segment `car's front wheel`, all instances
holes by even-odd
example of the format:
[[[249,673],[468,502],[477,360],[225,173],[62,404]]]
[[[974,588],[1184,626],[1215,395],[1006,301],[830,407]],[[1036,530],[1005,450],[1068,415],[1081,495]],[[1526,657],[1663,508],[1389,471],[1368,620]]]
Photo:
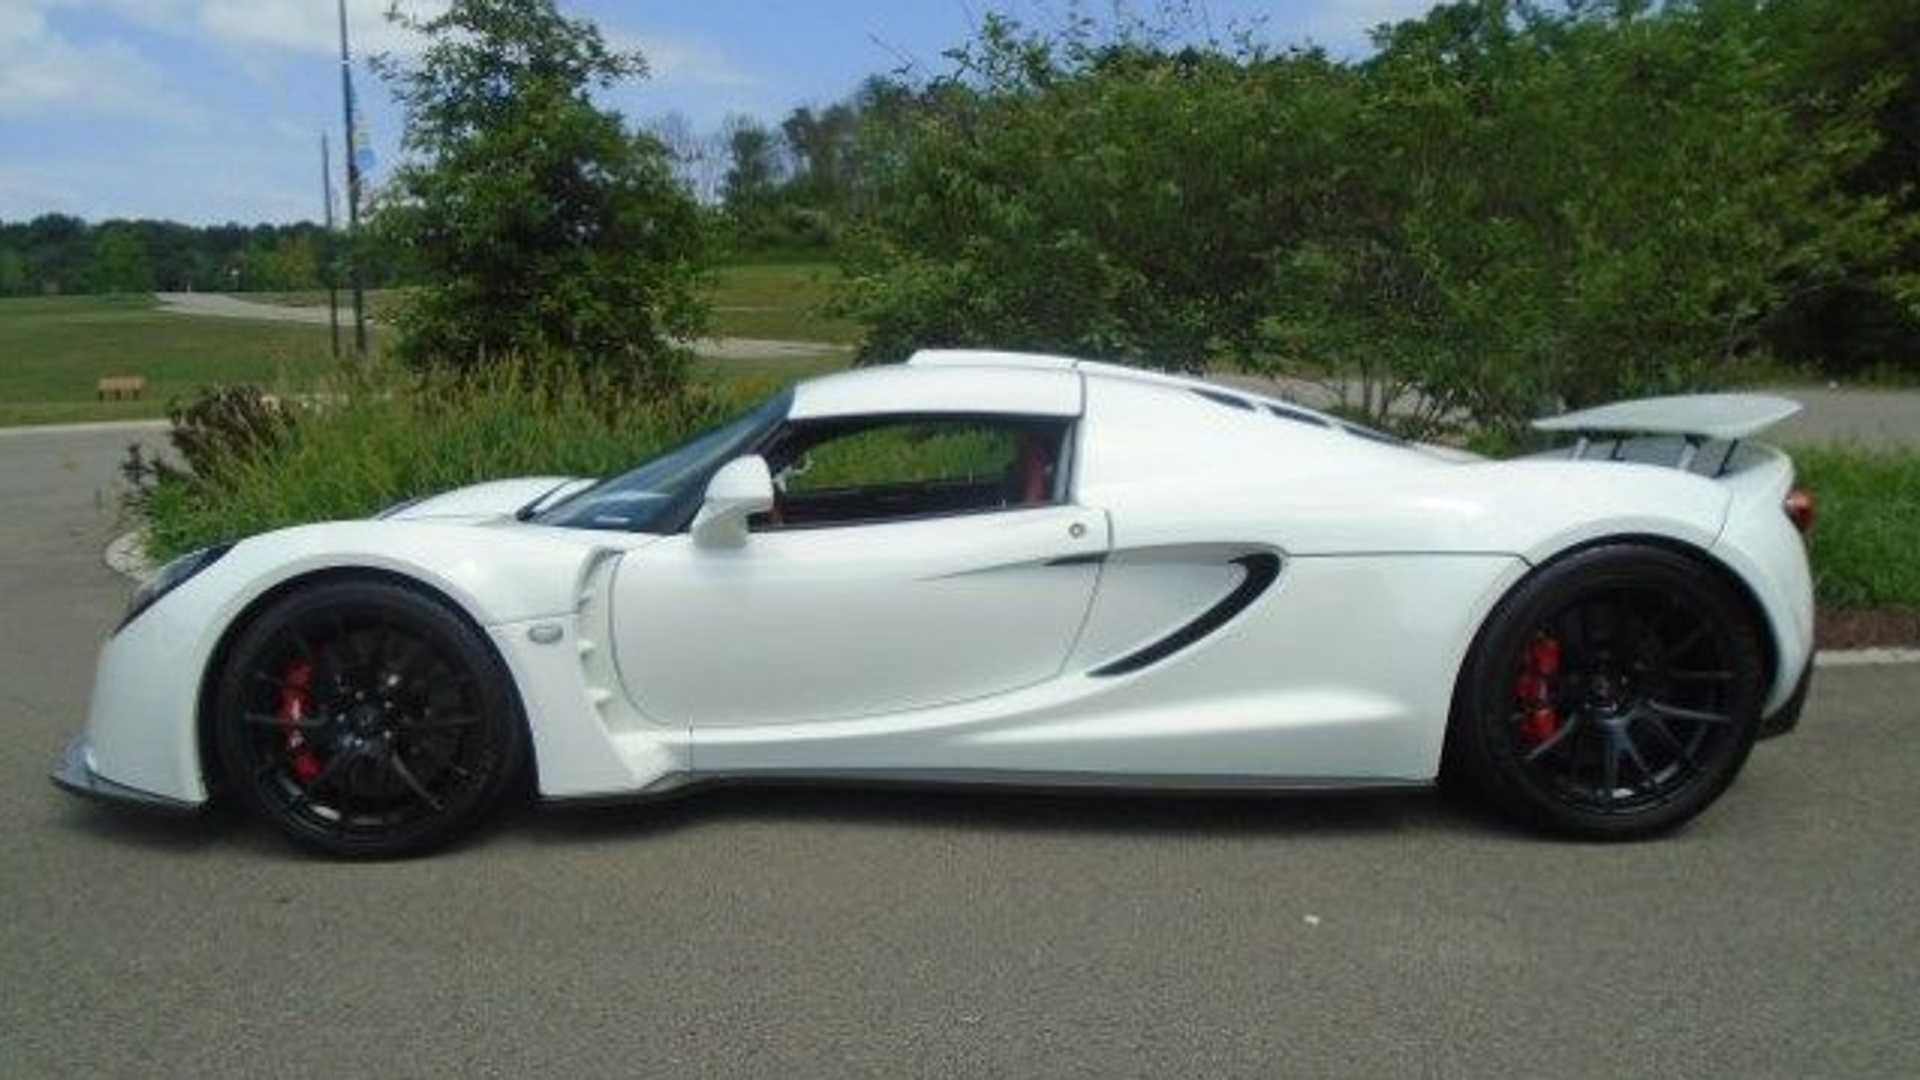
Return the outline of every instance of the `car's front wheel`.
[[[1565,834],[1626,839],[1657,833],[1689,820],[1714,801],[1733,780],[1754,744],[1763,702],[1765,666],[1756,627],[1747,607],[1720,574],[1681,553],[1637,544],[1612,544],[1586,549],[1547,566],[1522,582],[1489,619],[1463,672],[1450,734],[1450,757],[1501,810]]]
[[[445,844],[475,826],[513,787],[527,757],[525,728],[507,675],[479,631],[445,604],[403,585],[381,580],[339,580],[300,589],[277,601],[248,624],[230,650],[214,698],[213,741],[229,785],[243,802],[297,843],[337,855],[381,857],[418,853]]]

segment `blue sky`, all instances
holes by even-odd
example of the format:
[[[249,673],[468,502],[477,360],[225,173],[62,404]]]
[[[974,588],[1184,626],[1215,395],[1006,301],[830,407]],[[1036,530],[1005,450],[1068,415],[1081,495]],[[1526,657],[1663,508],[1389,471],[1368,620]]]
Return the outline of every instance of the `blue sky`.
[[[148,215],[194,222],[295,220],[320,216],[318,141],[322,129],[340,138],[335,0],[0,0],[0,219],[15,220],[54,210],[90,218]],[[941,51],[968,38],[982,11],[1003,10],[1036,25],[1057,25],[1070,5],[1063,0],[561,0],[564,12],[593,18],[612,41],[647,53],[655,76],[610,94],[608,102],[639,121],[677,111],[698,131],[716,130],[728,113],[741,111],[775,122],[795,105],[829,103],[851,90],[865,75],[911,62],[930,74],[944,70]],[[1432,0],[1190,0],[1200,19],[1217,33],[1258,21],[1260,37],[1275,44],[1314,42],[1341,56],[1364,54],[1369,26],[1421,13]],[[401,119],[376,78],[357,61],[356,81],[381,162],[394,161]],[[411,43],[381,17],[388,0],[348,0],[356,57],[383,49],[405,52]],[[445,0],[402,0],[409,9],[430,11]],[[1093,0],[1087,10],[1107,11],[1111,0]]]

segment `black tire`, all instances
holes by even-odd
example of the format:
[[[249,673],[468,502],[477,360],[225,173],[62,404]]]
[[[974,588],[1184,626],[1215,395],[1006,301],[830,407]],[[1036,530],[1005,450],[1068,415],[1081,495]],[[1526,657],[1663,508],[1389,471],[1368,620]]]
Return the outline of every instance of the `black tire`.
[[[301,846],[335,855],[377,858],[419,854],[447,844],[477,826],[515,788],[528,756],[526,728],[509,676],[479,631],[444,603],[398,583],[368,579],[320,583],[282,597],[248,624],[230,649],[213,698],[212,739],[229,784],[242,803]]]
[[[1621,543],[1588,548],[1549,564],[1522,581],[1500,604],[1478,636],[1456,692],[1447,757],[1497,809],[1524,822],[1564,834],[1601,839],[1631,839],[1659,834],[1693,818],[1718,798],[1734,780],[1755,742],[1763,702],[1766,665],[1750,609],[1718,572],[1685,554],[1646,545]]]

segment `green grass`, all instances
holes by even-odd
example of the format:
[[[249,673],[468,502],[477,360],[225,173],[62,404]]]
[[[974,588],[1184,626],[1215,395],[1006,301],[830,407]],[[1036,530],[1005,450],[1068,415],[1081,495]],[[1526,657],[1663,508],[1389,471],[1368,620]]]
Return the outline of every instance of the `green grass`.
[[[0,298],[0,426],[139,419],[163,416],[171,399],[190,397],[201,385],[254,382],[285,392],[310,389],[334,371],[327,326],[176,315],[160,310],[148,296],[108,297]],[[721,334],[796,340],[847,340],[851,329],[809,313],[824,297],[831,266],[738,266],[723,270],[716,300],[755,308],[787,303],[781,310],[719,313]],[[790,380],[842,369],[850,361],[846,353],[823,352],[818,355],[776,360],[702,360],[696,369],[705,377]],[[96,380],[107,374],[139,374],[149,383],[140,401],[95,401]],[[325,302],[325,292],[240,294],[246,300],[302,306]],[[369,295],[376,316],[403,296],[400,290],[377,290]]]
[[[714,335],[719,336],[819,342],[842,345],[858,343],[861,331],[857,324],[820,313],[841,273],[836,266],[826,263],[733,264],[716,270],[716,285],[711,297],[714,307]]]
[[[0,300],[0,425],[142,418],[164,415],[169,400],[211,383],[268,382],[293,389],[311,385],[333,369],[326,327],[186,316],[157,311],[150,297],[55,297]],[[144,397],[138,401],[96,402],[94,389],[100,376],[143,375],[148,382]]]
[[[943,422],[880,428],[833,440],[813,448],[808,454],[804,470],[789,475],[788,490],[796,493],[841,489],[861,485],[999,480],[1014,464],[1018,451],[1011,433],[963,422]]]
[[[1883,450],[1844,445],[1793,448],[1799,485],[1813,493],[1818,502],[1818,515],[1810,546],[1818,598],[1822,603],[1842,607],[1920,607],[1920,495],[1920,449]]]
[[[851,362],[851,355],[846,353],[829,353],[825,354],[772,359],[730,359],[698,358],[693,369],[697,378],[761,378],[790,381],[847,370]]]

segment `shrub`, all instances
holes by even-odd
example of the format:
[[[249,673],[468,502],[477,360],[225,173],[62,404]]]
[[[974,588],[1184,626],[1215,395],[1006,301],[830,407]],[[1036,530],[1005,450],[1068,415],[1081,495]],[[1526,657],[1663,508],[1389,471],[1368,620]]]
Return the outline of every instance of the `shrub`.
[[[1316,51],[1272,55],[1255,46],[1190,48],[1125,32],[1104,41],[1085,21],[1049,36],[991,17],[952,78],[925,85],[878,205],[851,237],[842,309],[869,327],[862,360],[894,360],[923,345],[1022,346],[1192,372],[1220,366],[1323,377],[1350,388],[1370,420],[1422,435],[1458,422],[1518,434],[1528,417],[1605,400],[1702,388],[1723,381],[1764,354],[1767,324],[1797,295],[1831,286],[1887,258],[1915,226],[1885,199],[1850,192],[1844,178],[1876,149],[1873,116],[1891,85],[1875,79],[1844,95],[1806,99],[1774,56],[1779,44],[1765,20],[1721,17],[1730,5],[1541,5],[1472,0],[1380,34],[1380,52],[1363,64],[1338,64]]]
[[[130,445],[120,470],[133,489],[136,502],[161,481],[183,480],[191,475],[213,478],[224,463],[248,460],[270,450],[293,425],[294,415],[281,409],[278,400],[252,385],[216,386],[202,388],[194,399],[184,404],[176,401],[169,405],[170,443],[189,469],[183,472],[163,458],[147,456],[139,442]]]
[[[382,366],[341,374],[290,422],[279,420],[259,430],[249,420],[209,428],[189,425],[190,471],[149,467],[141,473],[131,504],[146,529],[149,554],[161,558],[204,545],[307,522],[364,517],[398,501],[492,479],[531,474],[600,475],[617,471],[741,411],[774,388],[770,381],[740,380],[695,383],[681,395],[658,399],[643,397],[616,375],[520,359],[458,377],[440,369],[415,376]],[[212,390],[175,422],[206,413],[231,415],[215,402],[237,400],[238,391]]]

